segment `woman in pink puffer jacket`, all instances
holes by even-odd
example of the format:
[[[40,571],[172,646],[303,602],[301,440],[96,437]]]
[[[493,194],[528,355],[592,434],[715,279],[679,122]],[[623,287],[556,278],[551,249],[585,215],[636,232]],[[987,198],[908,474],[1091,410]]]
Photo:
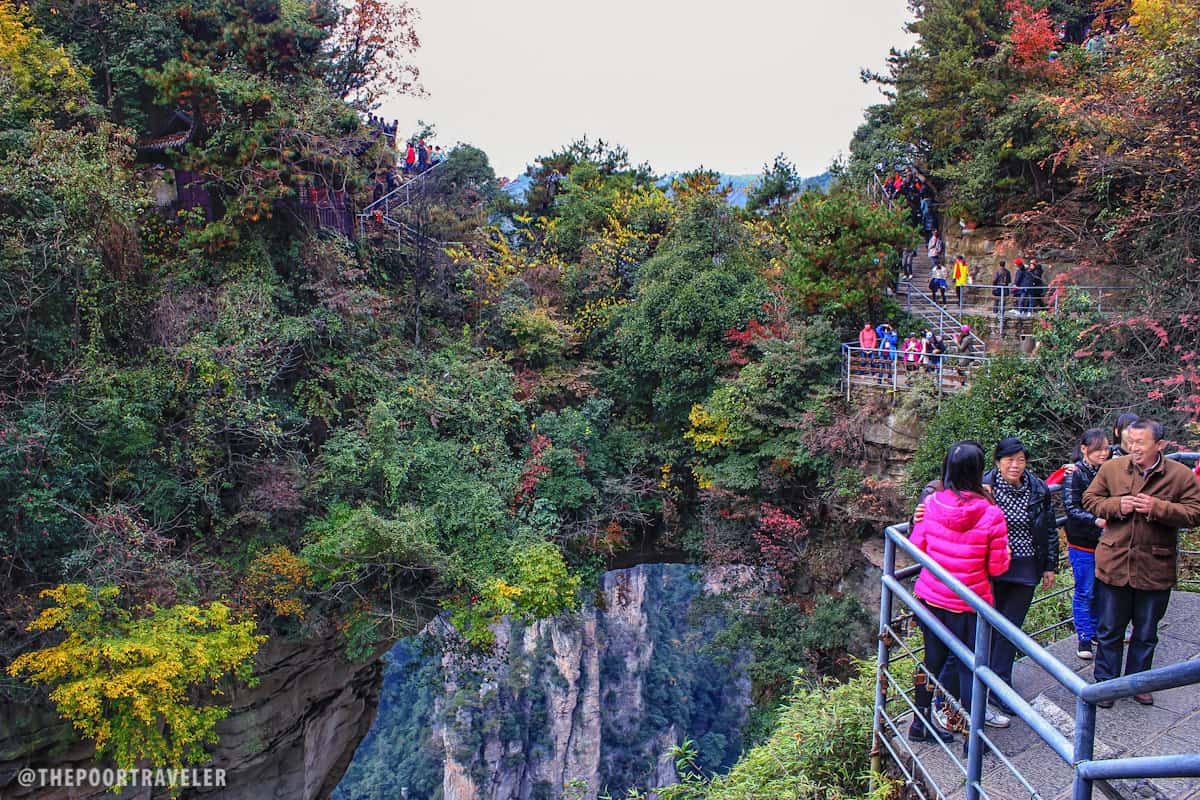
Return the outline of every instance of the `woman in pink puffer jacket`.
[[[924,501],[924,511],[909,540],[987,602],[992,603],[990,577],[1005,572],[1010,562],[1006,521],[1001,510],[993,504],[982,483],[985,460],[983,449],[975,442],[959,442],[951,447],[943,464],[942,489]],[[913,591],[954,635],[970,647],[974,646],[976,615],[967,603],[953,593],[928,570],[922,569]],[[929,714],[932,695],[925,673],[938,676],[949,654],[949,648],[922,624],[925,648],[925,672],[917,671],[914,702],[919,712],[909,729],[909,738],[914,741],[951,740],[953,735],[933,723]],[[972,675],[966,668],[957,669],[957,685],[947,686],[965,708],[969,708]]]

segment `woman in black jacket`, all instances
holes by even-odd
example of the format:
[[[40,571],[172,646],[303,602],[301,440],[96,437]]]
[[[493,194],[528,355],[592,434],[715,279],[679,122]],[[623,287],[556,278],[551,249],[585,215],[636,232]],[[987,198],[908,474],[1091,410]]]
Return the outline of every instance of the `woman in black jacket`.
[[[1004,513],[1008,528],[1012,559],[1010,569],[993,579],[994,608],[1019,627],[1023,625],[1038,583],[1048,590],[1053,584],[1058,562],[1058,534],[1049,490],[1044,482],[1026,469],[1027,451],[1016,437],[1000,440],[994,451],[995,468],[984,474],[983,483],[992,487],[992,497]],[[1006,638],[996,633],[992,640],[990,666],[996,674],[1011,686],[1015,646]],[[1012,713],[997,700],[994,704],[1007,713]]]
[[[1073,600],[1073,617],[1078,640],[1077,657],[1086,660],[1093,659],[1096,628],[1093,608],[1095,575],[1095,551],[1106,523],[1104,519],[1095,516],[1082,507],[1082,497],[1102,464],[1110,458],[1110,443],[1103,429],[1094,428],[1084,432],[1079,448],[1083,456],[1075,463],[1076,469],[1064,479],[1062,498],[1067,515],[1066,526],[1068,554],[1075,580]]]
[[[1127,412],[1119,415],[1116,420],[1114,426],[1112,439],[1110,443],[1110,458],[1114,458],[1129,455],[1129,453],[1124,447],[1124,435],[1127,428],[1139,419],[1138,415]]]

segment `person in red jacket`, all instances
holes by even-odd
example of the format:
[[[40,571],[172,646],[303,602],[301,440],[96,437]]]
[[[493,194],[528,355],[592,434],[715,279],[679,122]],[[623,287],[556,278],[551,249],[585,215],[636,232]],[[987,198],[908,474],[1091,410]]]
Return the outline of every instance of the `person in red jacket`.
[[[984,451],[976,442],[963,441],[952,445],[943,463],[942,489],[926,499],[921,519],[914,527],[910,541],[986,602],[992,603],[991,578],[1007,571],[1011,559],[1004,513],[992,502],[982,483],[985,461]],[[935,723],[930,714],[933,694],[928,685],[928,676],[939,675],[950,653],[948,646],[922,623],[925,648],[924,670],[915,675],[914,703],[918,712],[909,728],[908,737],[913,741],[952,740],[952,734]],[[976,615],[974,610],[927,569],[922,569],[913,592],[955,636],[970,647],[974,646]],[[965,708],[970,706],[972,675],[960,665],[946,687]]]
[[[417,156],[416,149],[413,142],[409,141],[407,145],[405,156],[405,171],[411,175],[416,170]]]
[[[867,367],[869,375],[874,374],[876,361],[876,349],[878,345],[878,337],[874,328],[869,322],[865,322],[863,328],[859,334],[859,344],[862,351],[860,355]]]

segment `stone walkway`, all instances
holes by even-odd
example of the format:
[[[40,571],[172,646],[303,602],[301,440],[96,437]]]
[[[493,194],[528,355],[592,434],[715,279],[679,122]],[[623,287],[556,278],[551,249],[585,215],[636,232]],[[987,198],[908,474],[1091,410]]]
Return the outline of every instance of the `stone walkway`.
[[[1096,758],[1161,755],[1200,751],[1200,686],[1194,685],[1155,693],[1155,706],[1145,707],[1130,699],[1118,700],[1113,709],[1097,709]],[[1026,725],[1014,717],[1010,729],[987,729],[987,735],[1045,800],[1062,800],[1071,796],[1072,770]],[[1160,641],[1156,651],[1155,667],[1200,658],[1200,593],[1175,591],[1160,630]],[[1072,737],[1076,698],[1039,667],[1024,658],[1014,666],[1014,687],[1045,717],[1053,722],[1068,739]],[[1095,783],[1094,798],[1143,798],[1158,800],[1200,800],[1200,778]],[[964,797],[962,774],[937,745],[912,745],[943,798]],[[1026,800],[1032,796],[994,754],[986,755],[982,788],[992,800]],[[1057,642],[1047,649],[1088,681],[1092,681],[1092,664],[1076,658],[1074,637]],[[961,750],[962,737],[957,736],[949,748],[957,755]],[[927,797],[938,797],[935,789]]]

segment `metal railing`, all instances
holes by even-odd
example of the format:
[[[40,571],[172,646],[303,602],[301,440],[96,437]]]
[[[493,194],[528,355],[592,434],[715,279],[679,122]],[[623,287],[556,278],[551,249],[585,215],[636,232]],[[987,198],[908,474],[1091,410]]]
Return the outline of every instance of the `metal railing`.
[[[932,383],[940,399],[944,394],[966,389],[973,373],[980,369],[989,370],[991,360],[985,356],[972,356],[952,353],[936,354],[921,354],[918,361],[908,360],[909,353],[903,350],[885,351],[875,348],[863,348],[852,343],[842,344],[843,362],[842,376],[846,399],[850,401],[852,386],[872,386],[895,392]]]
[[[934,298],[926,294],[910,282],[906,296],[905,310],[909,313],[922,317],[932,325],[936,326],[939,336],[943,336],[948,328],[953,332],[959,332],[963,326],[962,321],[947,310],[944,304],[937,303]],[[986,342],[972,329],[969,334],[977,343],[982,351],[986,349]],[[914,307],[914,296],[924,304],[919,303]]]
[[[1066,286],[1018,287],[1006,285],[967,283],[956,297],[945,304],[937,304],[935,300],[916,287],[912,281],[902,277],[899,283],[918,295],[919,299],[943,309],[948,305],[956,307],[958,316],[970,315],[997,319],[998,335],[1003,336],[1007,321],[1012,316],[1026,318],[1058,312],[1061,305],[1069,299],[1082,296],[1092,303],[1096,312],[1102,315],[1115,312],[1124,306],[1124,297],[1138,290],[1131,287],[1070,285]],[[912,297],[906,304],[906,310],[912,311]],[[956,291],[952,285],[946,292]]]
[[[423,195],[426,190],[426,181],[446,162],[442,161],[431,166],[424,171],[409,178],[396,188],[368,204],[357,214],[360,234],[365,234],[366,223],[373,220],[380,222],[385,222],[393,227],[409,227],[394,217],[392,212],[411,204],[414,199]]]
[[[1091,684],[1041,646],[1033,636],[1069,622],[1071,618],[1028,635],[908,540],[907,522],[885,528],[874,717],[874,747],[871,766],[878,771],[885,750],[910,785],[921,798],[927,797],[918,782],[922,778],[932,781],[931,772],[908,743],[898,723],[887,711],[890,687],[899,684],[891,668],[894,661],[906,658],[921,661],[897,631],[893,618],[894,600],[899,600],[972,674],[972,691],[965,765],[938,739],[937,744],[965,779],[966,800],[989,796],[982,783],[984,748],[990,751],[1034,798],[1042,795],[986,734],[984,727],[988,691],[1000,700],[1072,769],[1072,800],[1090,800],[1096,780],[1200,777],[1200,744],[1197,752],[1155,756],[1132,756],[1099,760],[1095,758],[1096,703],[1200,683],[1200,660],[1191,660]],[[1003,636],[1077,699],[1071,740],[988,667],[992,641],[995,635]],[[959,640],[902,582],[913,577],[926,568],[977,614],[974,648]],[[902,688],[897,693],[904,702],[899,717],[921,711]],[[1200,453],[1174,453],[1167,457],[1193,465],[1200,457]],[[896,569],[897,548],[916,562],[913,566]],[[1050,600],[1069,588],[1034,599],[1034,604]],[[903,747],[913,761],[910,769],[896,747]],[[935,782],[932,789],[938,799],[947,796]],[[898,657],[890,655],[892,646],[904,651]],[[1058,493],[1062,486],[1052,485],[1051,492]],[[938,676],[927,676],[936,687]]]

